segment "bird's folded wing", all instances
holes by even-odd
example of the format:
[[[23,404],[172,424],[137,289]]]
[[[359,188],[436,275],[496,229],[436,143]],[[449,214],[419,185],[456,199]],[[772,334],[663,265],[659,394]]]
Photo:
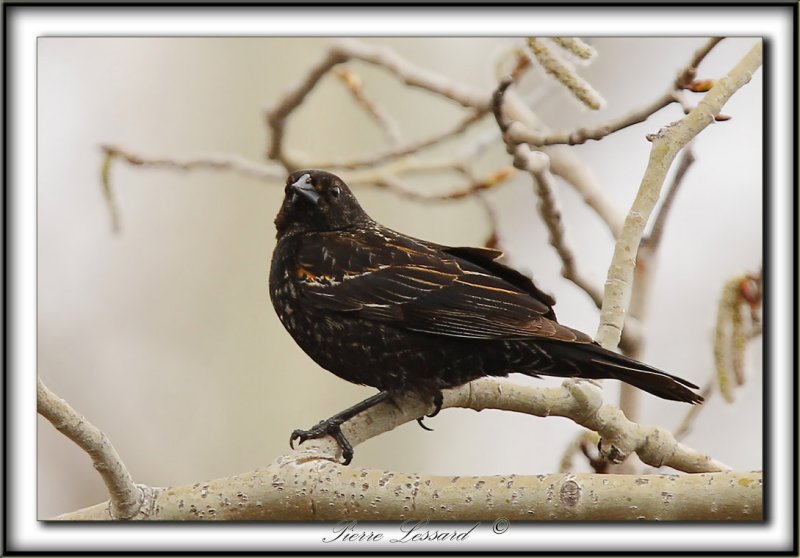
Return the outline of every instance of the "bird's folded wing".
[[[552,308],[528,292],[490,271],[462,258],[439,250],[437,246],[412,243],[403,238],[401,246],[393,244],[391,239],[385,239],[383,246],[371,246],[361,238],[351,239],[346,235],[339,235],[305,243],[300,254],[300,267],[296,272],[301,295],[311,305],[325,310],[340,312],[363,319],[389,323],[395,327],[428,334],[478,339],[518,339],[533,338],[583,342],[589,343],[592,339],[545,317],[552,314]]]

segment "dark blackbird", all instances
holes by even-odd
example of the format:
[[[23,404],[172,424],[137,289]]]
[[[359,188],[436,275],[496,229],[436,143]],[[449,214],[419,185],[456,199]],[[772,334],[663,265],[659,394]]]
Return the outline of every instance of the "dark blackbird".
[[[511,371],[528,375],[618,379],[665,399],[695,403],[703,401],[694,384],[598,346],[588,335],[557,323],[553,298],[538,289],[528,277],[495,261],[502,253],[488,248],[450,247],[409,237],[379,225],[365,213],[345,183],[335,175],[319,170],[299,170],[288,177],[284,201],[275,221],[278,241],[273,256],[270,274],[270,297],[280,320],[299,346],[319,365],[347,381],[375,387],[381,392],[306,431],[296,430],[289,439],[292,443],[331,434],[342,447],[345,464],[352,459],[352,449],[338,426],[374,404],[411,392],[434,403],[437,413],[441,406],[443,389],[458,386],[483,376],[507,376]]]

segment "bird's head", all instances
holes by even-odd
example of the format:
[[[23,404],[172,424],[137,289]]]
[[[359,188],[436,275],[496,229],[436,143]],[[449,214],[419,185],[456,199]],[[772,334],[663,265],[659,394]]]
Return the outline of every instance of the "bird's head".
[[[275,221],[278,237],[295,232],[320,232],[340,230],[366,223],[371,221],[359,204],[355,197],[342,179],[328,172],[313,169],[296,171],[289,175],[285,189],[285,198]]]

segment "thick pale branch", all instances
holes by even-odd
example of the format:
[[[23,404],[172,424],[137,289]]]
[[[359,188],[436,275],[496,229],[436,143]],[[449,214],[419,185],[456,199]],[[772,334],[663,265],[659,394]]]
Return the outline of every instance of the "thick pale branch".
[[[763,44],[759,41],[737,65],[708,92],[695,109],[681,120],[663,129],[651,138],[653,143],[649,163],[617,244],[607,278],[601,320],[596,339],[605,348],[613,349],[619,342],[624,320],[624,312],[629,298],[635,265],[635,259],[645,226],[659,197],[664,180],[671,164],[678,152],[713,121],[725,103],[737,90],[750,81],[753,74],[761,65]]]
[[[138,513],[144,498],[144,491],[134,483],[132,478],[112,444],[104,434],[76,411],[65,401],[54,394],[42,382],[38,379],[37,394],[37,412],[52,423],[55,428],[74,442],[89,455],[95,468],[101,476],[110,494],[110,503],[106,505],[105,513],[110,514],[108,518],[130,519]]]
[[[208,482],[169,488],[154,489],[154,500],[148,515],[137,519],[165,521],[176,520],[400,520],[479,521],[502,517],[511,521],[550,520],[720,520],[763,521],[762,476],[760,472],[731,472],[690,475],[626,475],[564,474],[525,476],[431,476],[346,467],[324,460],[306,460],[284,457],[267,467],[243,474]],[[58,520],[110,520],[104,503],[54,518]]]
[[[675,175],[662,204],[654,220],[650,235],[640,243],[631,295],[629,310],[625,320],[626,324],[624,334],[632,320],[642,323],[646,317],[651,290],[652,280],[657,270],[657,254],[667,219],[678,191],[689,168],[696,161],[690,144],[683,152]],[[638,421],[642,391],[623,382],[620,393],[620,407],[631,420]],[[623,347],[624,354],[638,360],[643,360],[644,346],[643,338],[639,336],[634,343],[625,343]]]
[[[685,176],[689,169],[695,161],[695,156],[690,143],[684,150],[674,177],[654,220],[652,229],[646,240],[640,248],[640,258],[643,247],[646,248],[648,254],[652,254],[658,250],[662,238],[665,225],[680,187],[683,185]]]

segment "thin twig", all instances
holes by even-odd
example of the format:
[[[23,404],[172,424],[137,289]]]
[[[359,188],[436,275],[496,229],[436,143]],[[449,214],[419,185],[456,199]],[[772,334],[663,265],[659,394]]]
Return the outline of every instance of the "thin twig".
[[[376,65],[390,72],[408,86],[420,88],[455,102],[466,108],[470,108],[478,110],[486,110],[489,105],[488,94],[465,85],[456,83],[452,79],[413,64],[397,55],[393,50],[387,47],[369,44],[349,38],[338,41],[332,48],[348,59],[355,59]]]
[[[119,158],[132,165],[146,167],[171,169],[184,171],[205,170],[220,170],[233,171],[248,177],[264,180],[283,179],[286,175],[285,170],[276,165],[264,165],[247,159],[239,155],[233,154],[216,154],[187,159],[169,158],[151,158],[132,153],[119,147],[111,145],[101,145],[101,149],[105,152],[107,157]]]
[[[463,85],[458,84],[434,72],[416,66],[399,56],[387,47],[371,45],[352,39],[340,39],[329,48],[324,58],[315,65],[294,85],[282,96],[277,104],[265,110],[265,120],[270,132],[270,143],[266,153],[267,158],[280,162],[288,171],[295,170],[301,166],[295,159],[287,154],[284,148],[284,130],[288,116],[301,105],[308,93],[312,91],[321,78],[334,67],[350,60],[359,60],[382,67],[407,85],[421,88],[451,100],[465,107],[481,112],[487,111],[489,106],[487,95]]]
[[[698,69],[701,63],[711,51],[715,47],[725,38],[723,37],[711,37],[703,46],[696,50],[690,62],[679,74],[674,83],[674,89],[679,90],[683,89],[696,79]]]
[[[373,167],[401,157],[415,153],[458,136],[465,132],[484,117],[489,111],[472,111],[468,116],[459,122],[452,128],[435,134],[427,138],[356,159],[345,161],[340,160],[318,161],[311,165],[302,165],[331,169],[342,169],[353,170],[363,168]]]
[[[353,184],[370,184],[387,189],[400,196],[409,199],[419,201],[451,201],[470,197],[493,188],[509,180],[514,175],[514,169],[502,168],[481,179],[473,180],[470,184],[448,193],[440,194],[423,193],[409,188],[397,174],[387,173],[374,173],[358,175],[347,183]],[[459,170],[451,167],[446,170]]]
[[[556,145],[542,148],[542,152],[546,153],[550,159],[550,167],[552,172],[564,180],[580,195],[587,206],[591,208],[600,219],[607,227],[615,240],[620,233],[624,223],[624,216],[612,202],[590,168],[582,162],[574,151],[565,145]]]
[[[111,169],[112,163],[117,154],[113,151],[106,149],[101,169],[101,184],[104,198],[109,209],[111,217],[112,233],[117,234],[121,231],[121,215],[118,203],[112,187],[111,178]]]
[[[516,145],[506,141],[506,148],[513,157],[514,166],[529,173],[537,186],[537,194],[540,202],[538,208],[544,222],[548,229],[550,243],[556,250],[562,262],[562,276],[571,281],[580,288],[600,307],[602,298],[600,291],[581,275],[578,270],[572,250],[566,245],[565,236],[560,210],[557,206],[554,196],[554,181],[549,169],[549,159],[545,153],[532,151],[530,147],[524,144]],[[509,127],[503,112],[504,93],[511,84],[511,79],[501,80],[493,96],[493,113],[505,141]]]
[[[566,279],[572,282],[589,295],[593,302],[599,307],[602,303],[602,295],[599,289],[580,273],[572,250],[568,245],[565,238],[565,231],[560,209],[555,198],[555,182],[553,176],[549,171],[549,158],[544,153],[531,151],[528,146],[518,145],[515,151],[515,167],[526,170],[533,176],[539,202],[538,207],[540,215],[548,230],[550,244],[554,247],[562,262],[561,275]]]
[[[665,93],[647,105],[624,116],[610,121],[600,126],[591,128],[582,128],[572,132],[546,133],[528,128],[520,123],[511,126],[508,132],[510,141],[517,143],[526,143],[537,146],[553,145],[557,144],[578,145],[590,140],[599,140],[611,134],[644,121],[657,112],[674,102],[683,100],[683,96],[679,94],[696,76],[697,68],[704,58],[719,42],[722,38],[713,38],[697,51],[688,65],[681,71]]]
[[[345,85],[352,94],[355,99],[374,120],[385,135],[387,139],[392,146],[396,146],[400,140],[400,132],[397,124],[383,109],[380,105],[365,95],[363,88],[362,80],[354,72],[341,68],[337,68],[334,73]]]
[[[597,178],[581,160],[575,151],[564,145],[555,145],[541,148],[551,159],[551,171],[562,178],[577,191],[588,205],[606,225],[614,238],[618,237],[624,222],[624,216],[611,201],[606,194],[606,190],[599,182]],[[506,90],[501,94],[502,100],[502,111],[511,128],[518,123],[532,129],[540,129],[544,134],[548,132],[547,128],[516,92],[512,90]],[[513,77],[507,81],[514,81]]]
[[[280,97],[278,104],[265,110],[264,116],[271,133],[269,146],[266,153],[267,158],[281,163],[287,171],[297,170],[296,164],[288,158],[284,152],[283,143],[285,126],[287,118],[291,112],[301,105],[306,96],[311,92],[321,78],[333,67],[346,61],[348,57],[338,49],[330,48],[323,59],[309,69],[303,77]]]

